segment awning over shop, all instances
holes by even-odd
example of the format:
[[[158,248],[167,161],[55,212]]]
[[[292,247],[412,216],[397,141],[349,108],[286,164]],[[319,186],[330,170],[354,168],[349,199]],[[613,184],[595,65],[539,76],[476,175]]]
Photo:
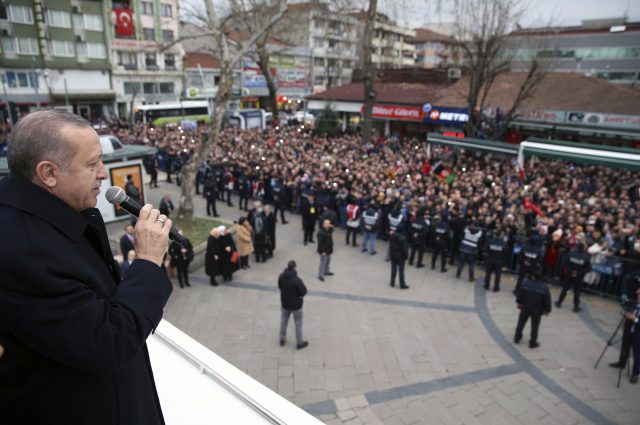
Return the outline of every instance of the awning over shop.
[[[558,133],[574,135],[623,139],[634,141],[640,140],[640,131],[623,129],[614,127],[597,126],[593,126],[581,124],[575,124],[565,123],[559,124],[520,120],[515,120],[510,123],[509,127],[518,127],[531,130],[544,131],[554,131]]]
[[[494,153],[499,155],[515,157],[518,152],[518,147],[514,145],[502,142],[471,138],[459,138],[447,136],[444,136],[438,133],[428,133],[427,138],[428,142],[457,148],[490,153]]]
[[[115,100],[115,93],[111,91],[109,92],[99,92],[77,93],[68,93],[68,99],[71,101],[96,101]],[[51,94],[55,101],[65,101],[65,94],[56,92]]]
[[[560,141],[550,141],[538,139],[530,139],[519,144],[518,161],[521,167],[523,167],[526,156],[534,156],[558,159],[579,163],[584,163],[631,170],[636,171],[640,171],[640,153],[637,149],[623,148],[616,148],[607,146],[587,145],[577,143]]]

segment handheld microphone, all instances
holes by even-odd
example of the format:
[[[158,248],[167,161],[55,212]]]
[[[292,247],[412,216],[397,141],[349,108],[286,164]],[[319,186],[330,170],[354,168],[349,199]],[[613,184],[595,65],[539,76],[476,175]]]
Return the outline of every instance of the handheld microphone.
[[[130,214],[138,218],[142,207],[137,201],[129,197],[121,187],[113,186],[106,190],[105,197],[108,202],[114,205],[118,205]],[[174,241],[180,244],[184,244],[185,240],[184,236],[178,233],[178,229],[172,226],[169,233],[169,238]]]

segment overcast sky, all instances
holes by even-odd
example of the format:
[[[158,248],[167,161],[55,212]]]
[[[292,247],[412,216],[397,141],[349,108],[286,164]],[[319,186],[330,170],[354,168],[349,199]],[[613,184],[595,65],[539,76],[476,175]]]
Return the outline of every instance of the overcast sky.
[[[595,19],[628,16],[631,21],[640,21],[640,1],[636,0],[533,0],[528,2],[528,12],[522,26],[538,26],[552,19],[553,23],[560,26],[579,25],[582,19]],[[400,23],[414,27],[427,23],[443,23],[452,21],[452,16],[447,5],[451,5],[453,1],[439,0],[380,0],[380,11],[385,11]],[[442,10],[438,11],[435,7],[438,3],[442,4]]]

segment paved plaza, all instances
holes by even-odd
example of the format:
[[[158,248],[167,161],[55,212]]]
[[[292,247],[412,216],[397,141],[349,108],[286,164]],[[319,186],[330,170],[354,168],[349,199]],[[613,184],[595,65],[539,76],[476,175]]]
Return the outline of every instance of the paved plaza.
[[[520,345],[512,343],[518,312],[511,291],[516,283],[511,275],[504,276],[501,293],[485,292],[481,284],[456,279],[452,266],[446,273],[407,266],[407,292],[389,286],[390,265],[383,259],[387,243],[379,241],[375,257],[345,245],[343,229],[334,231],[334,252],[331,263],[334,274],[321,282],[316,278],[319,261],[315,245],[303,246],[300,216],[288,214],[289,225],[278,224],[276,256],[266,263],[256,264],[251,256],[251,269],[235,272],[233,282],[212,288],[203,268],[191,274],[191,288],[180,289],[177,283],[165,310],[166,319],[240,369],[328,424],[561,424],[640,424],[639,385],[629,385],[625,370],[620,388],[616,388],[618,372],[607,365],[617,359],[619,348],[610,347],[597,370],[593,367],[621,316],[617,304],[594,296],[583,296],[584,310],[578,314],[571,312],[571,300],[542,319],[539,349],[528,348],[529,326]],[[284,348],[278,345],[280,302],[276,281],[289,259],[297,260],[299,273],[309,290],[304,303],[304,335],[311,345],[303,350],[296,350],[292,319]],[[161,181],[159,189],[151,189],[149,198],[156,206],[163,194],[171,194],[175,202],[180,198],[177,186]],[[221,219],[231,222],[241,216],[240,210],[218,203]],[[108,225],[112,241],[122,234],[123,222]],[[205,215],[204,199],[196,197],[196,215]],[[479,279],[484,276],[481,266],[475,273]],[[552,295],[555,301],[559,291],[554,287]]]

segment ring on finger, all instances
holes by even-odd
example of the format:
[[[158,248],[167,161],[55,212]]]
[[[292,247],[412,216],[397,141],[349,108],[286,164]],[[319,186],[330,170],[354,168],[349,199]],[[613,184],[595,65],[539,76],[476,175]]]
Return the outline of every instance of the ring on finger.
[[[157,222],[161,222],[163,224],[165,223],[166,219],[157,218],[156,221]]]

